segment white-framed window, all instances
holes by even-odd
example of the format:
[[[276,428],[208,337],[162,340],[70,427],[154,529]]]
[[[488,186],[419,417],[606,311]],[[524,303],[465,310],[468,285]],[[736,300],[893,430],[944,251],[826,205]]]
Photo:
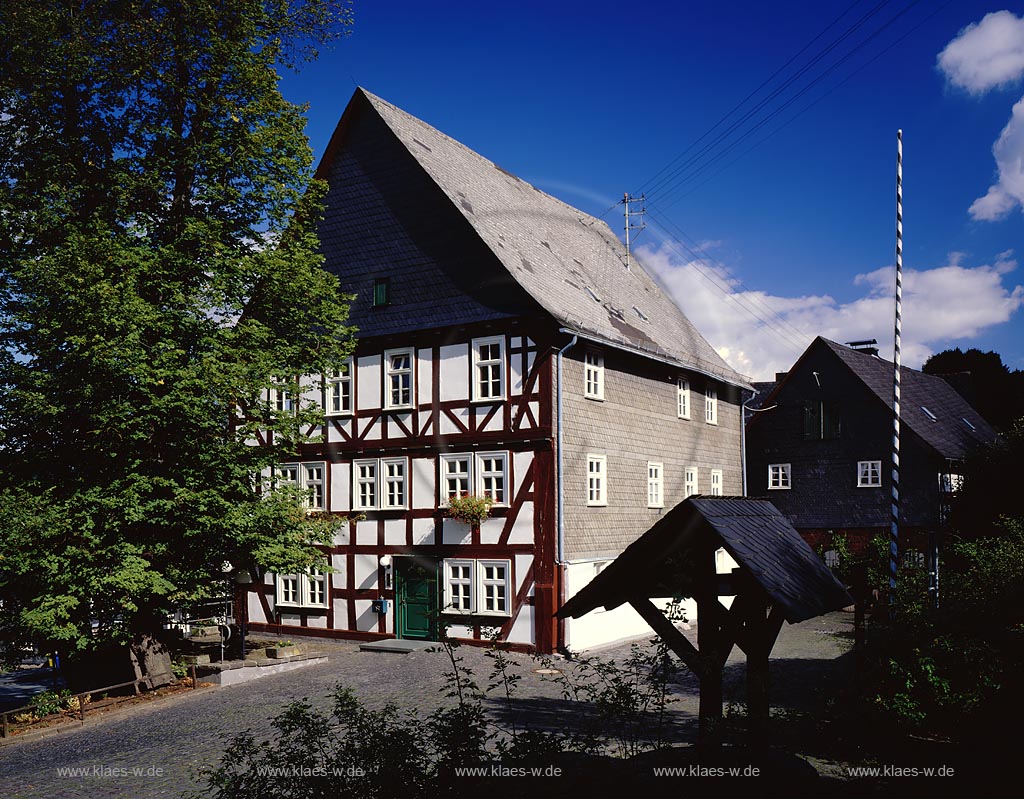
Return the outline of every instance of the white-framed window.
[[[348,358],[342,368],[334,370],[328,374],[324,381],[324,407],[327,415],[347,415],[353,413],[353,372],[354,364],[352,358]]]
[[[473,363],[473,400],[499,400],[505,398],[505,370],[504,337],[500,336],[472,340]]]
[[[307,507],[311,510],[323,510],[325,506],[325,463],[320,463],[302,464],[303,488],[308,492]]]
[[[607,458],[603,455],[587,454],[587,506],[607,506]]]
[[[444,563],[444,612],[472,613],[474,606],[473,578],[474,562],[470,560],[464,560],[446,559]]]
[[[647,462],[647,506],[650,508],[664,508],[663,487],[663,464],[658,462]]]
[[[353,507],[357,510],[364,510],[375,509],[377,505],[378,490],[377,486],[378,466],[378,460],[361,460],[353,462]]]
[[[442,503],[454,497],[459,497],[471,494],[472,478],[472,465],[473,455],[468,454],[445,454],[440,456],[441,473],[440,488],[440,499]]]
[[[718,425],[717,412],[717,390],[708,386],[706,390],[705,415],[705,419],[708,424]]]
[[[690,419],[690,385],[688,379],[681,377],[677,379],[677,417],[683,419]]]
[[[405,458],[390,458],[381,460],[381,471],[383,478],[383,485],[381,493],[383,509],[403,509],[407,507],[406,477],[407,469],[407,462]]]
[[[353,510],[379,510],[406,509],[408,505],[408,462],[406,457],[357,460],[352,463],[353,479]]]
[[[277,606],[300,607],[311,607],[326,608],[328,604],[328,579],[326,574],[316,569],[312,569],[308,572],[295,574],[278,574],[276,580],[277,584],[276,601]]]
[[[686,467],[684,471],[684,498],[698,494],[698,471],[697,467]]]
[[[857,487],[881,487],[881,460],[874,460],[872,461],[858,461],[857,466]]]
[[[711,471],[711,496],[721,496],[723,493],[723,474],[722,470],[712,470]]]
[[[589,351],[584,353],[585,397],[600,400],[604,400],[604,357],[599,353]]]
[[[482,497],[490,497],[495,505],[502,505],[507,504],[508,468],[508,453],[479,453],[476,457],[476,475],[478,495]]]
[[[507,452],[472,453],[444,454],[440,456],[439,504],[444,505],[450,498],[472,494],[481,497],[490,497],[494,505],[500,506],[508,504],[509,479],[509,458]]]
[[[307,463],[279,464],[273,468],[273,481],[276,486],[297,486],[308,492],[305,500],[306,506],[309,510],[325,510],[325,462]]]
[[[768,490],[791,489],[791,464],[785,463],[783,464],[769,464],[768,469]]]
[[[507,560],[446,559],[443,563],[443,600],[445,613],[507,616],[511,615],[511,562]]]
[[[384,356],[384,409],[411,408],[414,382],[414,371],[415,357],[413,348],[386,350]]]
[[[270,401],[272,410],[277,414],[290,414],[295,412],[296,408],[296,385],[290,382],[278,382],[270,391]]]

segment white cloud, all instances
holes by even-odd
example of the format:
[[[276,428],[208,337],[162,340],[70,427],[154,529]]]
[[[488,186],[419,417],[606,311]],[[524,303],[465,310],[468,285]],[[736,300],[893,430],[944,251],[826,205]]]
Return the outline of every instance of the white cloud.
[[[963,29],[938,56],[938,67],[952,84],[978,95],[997,87],[1008,85],[1024,77],[1024,19],[1006,10],[987,14],[982,20]],[[973,202],[968,211],[973,219],[984,221],[995,221],[1005,218],[1019,205],[1024,206],[1024,98],[1013,107],[1011,118],[993,147],[998,173],[998,182],[989,187],[987,193]]]
[[[771,379],[776,371],[786,371],[817,334],[841,342],[876,338],[884,355],[891,357],[893,333],[893,308],[894,276],[892,266],[855,276],[852,284],[863,288],[862,296],[843,304],[827,294],[786,297],[741,289],[726,271],[683,259],[671,244],[656,248],[650,245],[637,250],[644,264],[656,274],[701,333],[735,369],[758,380]],[[918,367],[934,352],[973,338],[991,326],[1006,322],[1024,303],[1024,286],[1004,287],[1003,278],[1017,267],[1010,251],[999,254],[993,264],[970,267],[962,266],[962,254],[953,253],[948,265],[932,269],[904,271],[901,361],[909,367]],[[770,326],[748,311],[752,308],[762,319],[776,313]]]
[[[1007,10],[987,14],[981,21],[967,26],[947,45],[937,58],[938,66],[952,84],[975,94],[980,94],[994,88],[1011,84],[1024,75],[1024,18],[1019,18]]]
[[[975,219],[985,221],[994,221],[1005,217],[1018,205],[1024,205],[1024,98],[1014,105],[1011,118],[993,147],[993,152],[997,164],[999,178],[998,183],[990,187],[986,195],[976,200],[969,209],[971,216]]]

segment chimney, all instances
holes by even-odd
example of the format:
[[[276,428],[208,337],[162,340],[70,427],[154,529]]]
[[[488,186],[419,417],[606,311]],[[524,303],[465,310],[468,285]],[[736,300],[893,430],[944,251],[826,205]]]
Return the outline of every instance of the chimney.
[[[876,339],[869,339],[871,340],[851,341],[844,344],[855,351],[870,355],[877,357],[879,355],[879,351]]]

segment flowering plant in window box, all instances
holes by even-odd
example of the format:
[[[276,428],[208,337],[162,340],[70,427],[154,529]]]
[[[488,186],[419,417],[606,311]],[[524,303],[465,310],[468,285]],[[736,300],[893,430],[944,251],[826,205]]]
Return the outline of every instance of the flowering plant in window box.
[[[445,512],[447,517],[457,521],[476,526],[489,517],[493,502],[492,498],[487,496],[481,497],[465,494],[450,498]]]

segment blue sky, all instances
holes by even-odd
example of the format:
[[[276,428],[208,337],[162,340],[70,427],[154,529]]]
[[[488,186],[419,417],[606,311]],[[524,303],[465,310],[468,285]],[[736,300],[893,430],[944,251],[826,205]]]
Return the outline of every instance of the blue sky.
[[[542,189],[622,229],[621,206],[604,212],[626,192],[648,191],[649,225],[637,242],[648,268],[657,273],[708,339],[737,369],[759,380],[788,367],[817,333],[841,341],[873,337],[891,354],[896,130],[904,130],[904,363],[918,367],[928,354],[952,346],[996,349],[1013,368],[1024,368],[1024,223],[1020,202],[1024,195],[1024,19],[1002,5],[963,1],[707,2],[572,0],[421,3],[408,0],[356,0],[354,32],[301,72],[284,76],[282,88],[288,99],[309,104],[309,138],[319,159],[356,84],[400,106]],[[685,163],[712,145],[670,182],[655,177],[679,155]],[[725,116],[791,59],[795,59],[731,116]],[[773,112],[776,116],[736,145],[736,139]]]

